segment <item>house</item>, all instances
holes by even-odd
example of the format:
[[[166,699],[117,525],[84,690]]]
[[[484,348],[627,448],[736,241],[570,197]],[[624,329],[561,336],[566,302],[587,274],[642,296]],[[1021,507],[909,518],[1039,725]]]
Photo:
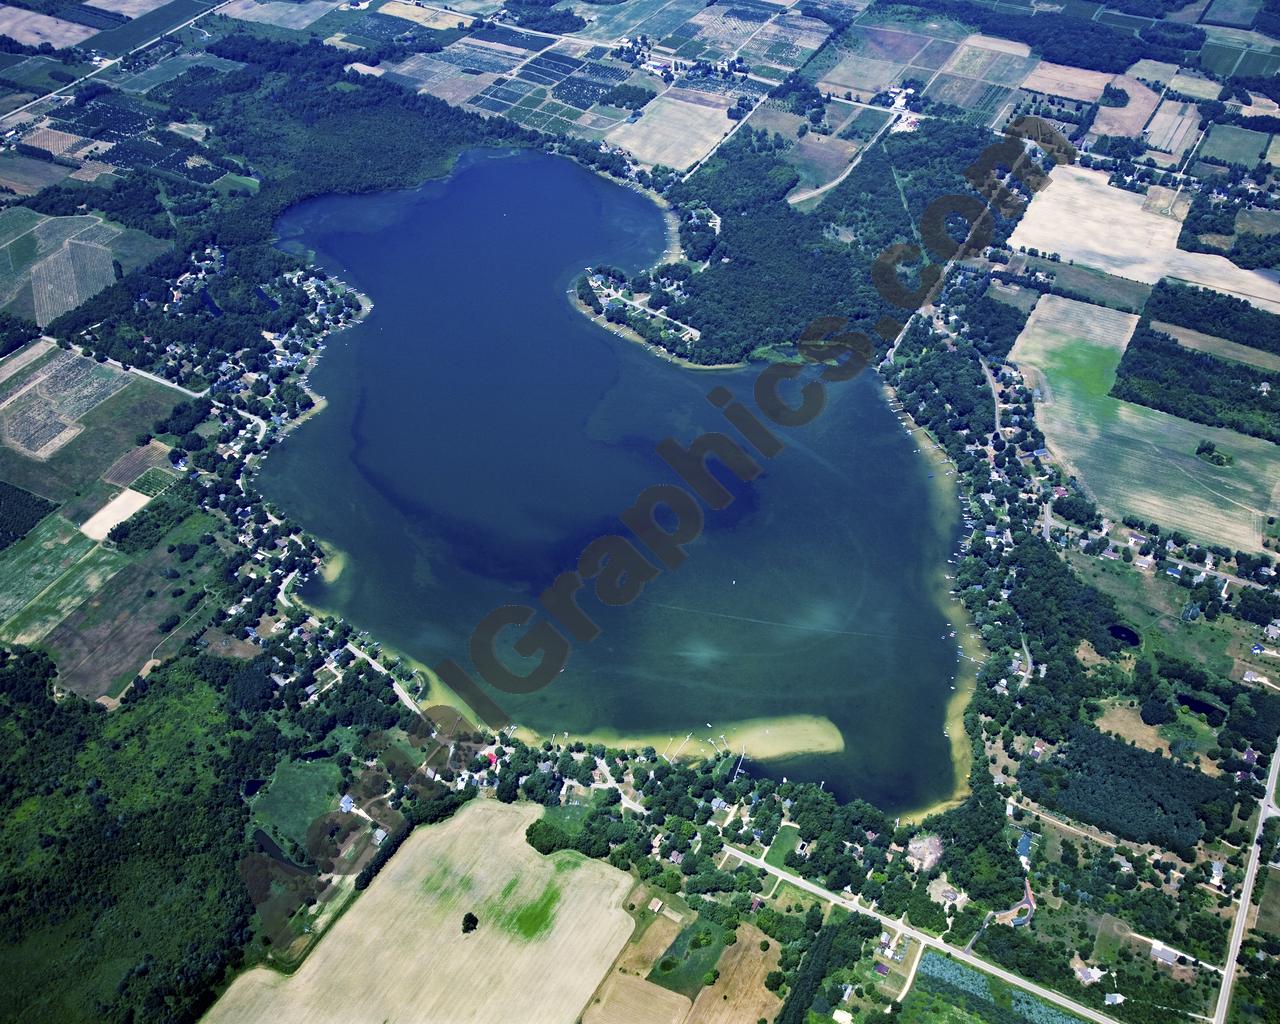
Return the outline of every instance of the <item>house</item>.
[[[342,813],[351,813],[354,807],[354,799],[349,795],[344,795],[341,800],[340,805],[340,809]]]
[[[887,964],[880,962],[882,963],[876,963],[874,970],[877,975],[881,977],[888,977],[890,973],[890,969]]]
[[[1171,949],[1157,943],[1152,946],[1151,953],[1152,957],[1160,963],[1171,966],[1176,963],[1176,953]]]
[[[1032,838],[1031,833],[1024,831],[1020,835],[1017,844],[1017,855],[1025,868],[1029,867],[1029,861],[1032,850]]]
[[[648,903],[648,910],[651,912],[656,914],[661,912],[663,908],[663,902],[659,897],[655,897]]]
[[[381,828],[376,828],[373,834],[373,842],[375,846],[380,846],[387,836],[387,832]]]
[[[1104,1005],[1111,1006],[1119,1005],[1125,1002],[1126,998],[1125,996],[1119,993],[1107,993],[1104,997]]]
[[[1082,985],[1087,986],[1097,983],[1104,977],[1106,972],[1101,969],[1096,967],[1083,966],[1075,969],[1075,974]]]

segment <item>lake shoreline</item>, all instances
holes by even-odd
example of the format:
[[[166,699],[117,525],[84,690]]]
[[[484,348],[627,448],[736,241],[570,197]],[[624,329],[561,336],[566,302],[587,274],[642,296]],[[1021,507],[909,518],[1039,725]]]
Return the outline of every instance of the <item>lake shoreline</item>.
[[[682,679],[687,665],[690,693],[702,692],[704,696],[689,699],[689,721],[672,746],[678,747],[690,724],[694,733],[680,751],[680,759],[713,756],[716,750],[723,752],[726,746],[719,739],[720,731],[725,733],[725,741],[735,754],[740,753],[745,743],[749,759],[758,761],[768,775],[777,776],[781,771],[793,777],[807,778],[811,773],[815,779],[824,773],[829,782],[835,779],[835,788],[842,791],[841,800],[860,796],[891,808],[912,804],[911,793],[926,797],[933,792],[940,796],[929,805],[934,807],[941,801],[951,805],[963,798],[969,772],[967,755],[962,769],[957,770],[954,754],[958,745],[965,745],[962,725],[965,706],[972,687],[963,685],[963,672],[958,674],[956,694],[939,693],[937,687],[946,684],[954,668],[954,657],[947,657],[945,643],[939,644],[936,634],[946,621],[957,622],[953,606],[947,604],[947,597],[943,585],[941,563],[935,568],[917,557],[917,565],[910,565],[911,578],[910,591],[904,591],[894,598],[879,625],[857,626],[848,617],[849,602],[867,600],[867,589],[876,585],[873,581],[888,568],[888,564],[855,574],[857,581],[851,586],[841,585],[825,570],[812,578],[803,574],[787,584],[787,589],[806,602],[803,608],[793,608],[784,604],[775,610],[763,605],[752,611],[750,605],[741,604],[742,597],[730,598],[727,592],[722,596],[711,596],[716,592],[703,589],[705,584],[695,583],[696,599],[679,602],[694,607],[674,608],[676,612],[689,613],[673,620],[671,611],[656,610],[675,606],[662,604],[651,607],[637,623],[633,621],[619,637],[627,643],[625,660],[619,665],[623,672],[614,679],[640,679],[653,666],[664,665],[667,681]],[[341,353],[335,352],[340,361],[333,371],[317,378],[315,385],[320,391],[332,393],[328,402],[330,417],[318,417],[319,409],[306,418],[310,421],[318,420],[322,426],[320,434],[314,437],[307,434],[301,451],[295,457],[292,452],[298,448],[293,445],[284,453],[286,473],[293,473],[293,482],[286,491],[268,487],[268,492],[275,495],[275,503],[293,516],[302,513],[301,519],[307,532],[318,539],[324,552],[322,567],[306,586],[291,592],[290,597],[319,615],[337,614],[347,619],[355,628],[368,631],[371,640],[377,639],[385,657],[402,657],[407,667],[417,671],[419,680],[424,683],[420,699],[414,698],[419,707],[434,705],[450,705],[474,721],[474,715],[470,708],[440,682],[418,658],[434,661],[442,649],[437,638],[443,639],[452,630],[468,628],[466,622],[452,622],[448,615],[441,617],[437,608],[441,600],[449,601],[462,572],[443,572],[444,565],[466,565],[453,560],[439,563],[442,571],[436,582],[434,595],[424,592],[422,604],[415,600],[416,592],[394,573],[386,578],[386,589],[370,581],[383,579],[378,570],[380,564],[378,550],[346,536],[343,518],[339,515],[306,515],[305,480],[314,474],[314,450],[324,449],[326,461],[336,469],[340,465],[349,467],[339,473],[338,486],[343,473],[364,472],[365,463],[348,462],[339,455],[339,464],[329,461],[349,440],[346,433],[349,429],[343,411],[349,412],[353,405],[345,390],[334,388],[357,365],[379,367],[381,374],[393,365],[404,368],[393,371],[407,378],[422,379],[422,375],[429,372],[429,361],[438,358],[449,349],[438,349],[437,332],[434,328],[425,332],[409,328],[404,313],[410,308],[401,292],[384,293],[373,286],[376,281],[381,288],[386,266],[375,257],[372,263],[367,259],[353,259],[352,255],[363,251],[358,244],[353,248],[352,242],[370,234],[371,229],[351,229],[351,209],[339,202],[321,208],[309,222],[304,214],[291,229],[284,225],[280,235],[296,244],[312,244],[324,258],[319,261],[322,267],[332,267],[331,276],[337,281],[353,280],[362,286],[365,292],[373,291],[379,294],[380,310],[384,315],[371,330],[379,342],[387,342],[370,348],[366,343],[368,339],[341,338]],[[894,513],[900,518],[881,522],[889,507],[896,508],[905,501],[911,502],[911,512],[912,524],[908,530],[925,529],[927,533],[921,533],[921,545],[911,545],[923,554],[936,548],[941,552],[953,550],[948,534],[935,532],[939,527],[926,527],[927,521],[937,515],[943,515],[947,521],[941,524],[943,531],[953,529],[954,506],[946,504],[954,499],[954,485],[947,486],[945,480],[927,482],[919,464],[906,471],[901,450],[904,441],[899,436],[887,447],[879,443],[873,448],[883,454],[869,456],[871,461],[859,460],[857,474],[863,477],[862,486],[881,490],[888,498],[888,505],[881,504],[878,511],[868,517],[837,514],[831,521],[840,531],[849,531],[850,547],[840,548],[851,557],[868,538],[864,536],[868,530],[876,530],[881,537],[890,523],[901,523],[901,512]],[[666,721],[677,723],[686,717],[679,710],[684,707],[683,699],[676,705],[650,704],[643,714],[621,713],[621,718],[608,712],[606,708],[612,706],[604,696],[590,698],[584,703],[578,700],[577,690],[605,665],[597,665],[602,655],[594,654],[578,670],[577,680],[567,695],[559,695],[541,710],[528,705],[518,705],[510,709],[518,722],[531,718],[538,722],[538,737],[543,738],[560,735],[565,724],[569,724],[568,735],[589,742],[602,742],[610,745],[645,746],[651,745],[660,751],[672,738],[677,726]],[[729,667],[744,656],[743,642],[748,636],[743,626],[727,626],[722,623],[735,618],[747,623],[759,621],[765,626],[769,637],[765,649],[778,653],[793,649],[800,653],[801,660],[796,667],[801,673],[808,664],[820,675],[813,676],[818,689],[809,709],[819,714],[797,716],[787,714],[787,709],[774,699],[763,699],[758,705],[749,700],[737,705],[730,701],[729,708],[740,708],[738,721],[727,722],[722,697],[717,697],[715,687],[724,685],[731,677],[722,673],[734,671]],[[818,458],[812,469],[791,467],[782,471],[781,481],[790,481],[791,487],[778,492],[784,499],[772,514],[792,517],[802,514],[803,508],[814,507],[797,497],[812,490],[815,499],[828,493],[832,496],[843,494],[850,484],[837,482],[847,479],[846,474],[836,469],[838,461],[835,454],[844,444],[837,438],[849,436],[841,420],[826,428],[825,440],[818,440],[816,449],[801,448],[809,458]],[[905,712],[914,700],[927,700],[932,718],[934,707],[939,708],[952,737],[949,745],[934,735],[928,739],[928,756],[922,760],[918,756],[914,772],[915,782],[911,781],[913,772],[908,770],[905,777],[900,777],[901,767],[897,758],[907,755],[896,750],[895,746]],[[857,430],[856,424],[874,428],[876,437],[887,443],[897,421],[888,418],[889,407],[883,405],[885,391],[866,382],[861,397],[851,398],[851,404],[843,406],[850,428]],[[614,329],[611,333],[635,344],[641,343],[665,363],[673,363],[685,369],[700,370],[713,369],[725,374],[725,382],[729,387],[743,390],[749,396],[750,378],[739,372],[733,378],[728,375],[746,369],[747,363],[712,366],[692,363]],[[670,376],[635,370],[649,360],[643,356],[629,356],[622,359],[621,366],[630,367],[628,380],[637,383],[643,381],[653,384],[664,381],[660,391],[674,395],[683,393],[683,388],[690,386],[692,379],[677,371],[668,371]],[[827,641],[795,647],[793,641],[782,642],[779,638],[787,635],[785,630],[780,634],[774,626],[787,626],[796,622],[795,628],[819,630],[813,637],[852,630],[848,635],[882,639],[842,641],[836,647]],[[883,708],[885,734],[874,742],[881,748],[878,756],[863,748],[867,739],[856,724],[858,714],[849,709],[864,705],[868,713],[879,714],[877,707]],[[384,226],[388,228],[403,223],[407,226],[416,222],[411,219],[402,220],[418,207],[418,201],[413,199],[395,200],[379,201],[375,215],[389,218]],[[633,187],[637,200],[632,200],[615,219],[628,238],[639,237],[628,233],[636,231],[635,224],[653,224],[639,210],[638,198],[642,195],[652,203],[652,197]],[[598,417],[603,413],[613,418],[599,421],[600,425],[612,429],[635,429],[635,425],[623,427],[635,418],[632,414],[620,419],[620,412],[627,406],[616,404],[608,407],[591,406]],[[478,195],[503,175],[491,168],[470,179],[462,194]],[[383,615],[379,610],[386,599],[369,597],[371,586],[383,593],[396,593],[401,608],[413,608],[413,614],[399,615],[393,611]],[[440,203],[457,203],[458,193],[436,188],[427,192],[423,206],[438,209]],[[719,573],[735,563],[726,563],[724,553],[717,555],[712,550],[707,579],[722,579]],[[935,483],[943,486],[936,508],[929,512],[927,504],[920,504],[917,490],[923,486],[932,501],[931,489]],[[370,505],[359,499],[360,489],[352,487],[357,481],[351,480],[343,492],[356,497],[357,507],[375,510],[376,515],[386,518],[387,512],[378,511],[380,504]],[[662,647],[658,639],[669,625],[676,628],[676,635],[684,646]],[[563,316],[576,320],[579,314],[586,314],[585,310],[572,302],[572,291],[566,288],[561,277],[557,291],[569,293],[571,310],[565,310]],[[570,350],[556,351],[553,360],[562,360],[580,351],[576,336],[562,331],[563,341],[574,340]],[[653,413],[658,417],[650,427],[661,430],[671,405],[659,403]],[[452,238],[451,229],[438,229],[439,236],[434,245],[436,252],[449,248],[448,239]],[[706,663],[695,660],[684,662],[681,658],[697,659],[704,651],[714,658],[726,658],[721,669],[719,662],[711,661],[716,667],[708,671]],[[734,582],[745,582],[761,594],[768,594],[772,588],[759,577],[753,582],[750,577],[745,581],[740,578]],[[594,728],[595,723],[611,720],[634,723],[633,728]],[[886,681],[904,671],[912,686],[909,691]],[[364,402],[383,403],[383,392],[380,385],[365,394]],[[499,157],[507,154],[485,151],[475,163],[496,163]],[[545,166],[538,173],[554,181],[564,180],[567,173],[547,170]],[[585,366],[595,366],[597,375],[601,366],[600,357],[591,357],[589,348],[584,354]],[[617,463],[604,447],[601,451],[610,461],[601,467],[605,472],[616,472]],[[360,443],[369,447],[369,451],[378,451],[373,435],[361,434]],[[756,539],[756,544],[769,544],[762,552],[773,552],[779,543],[762,536]],[[932,598],[927,597],[931,589],[926,582],[931,574],[938,578],[937,594]],[[945,786],[935,787],[943,778],[943,766],[948,759],[953,765]],[[840,688],[845,678],[855,688],[849,691],[851,703],[842,697]],[[883,645],[889,637],[899,637],[906,643],[897,643],[895,654]],[[387,405],[395,404],[400,408],[407,408],[403,402],[395,403],[396,388],[392,387],[386,398]],[[647,661],[649,649],[665,651],[657,661]],[[420,353],[406,362],[398,350],[410,351],[405,346]],[[595,251],[603,254],[587,257],[592,263],[608,257],[609,249]],[[380,352],[371,363],[365,356],[356,356],[357,352],[369,352],[375,350]],[[883,699],[888,703],[875,704],[877,691],[889,687]],[[506,222],[489,227],[488,237],[494,237],[493,229],[507,231]],[[596,203],[605,202],[605,211],[609,211],[610,196],[601,192],[603,199],[594,199]],[[928,649],[912,649],[912,641],[928,643]],[[710,731],[703,728],[703,717],[714,723],[715,729]],[[757,685],[761,672],[755,671],[750,676],[752,686]],[[509,302],[507,307],[513,310],[526,308],[519,302]],[[864,608],[885,608],[880,602],[874,600]],[[644,427],[648,419],[634,421],[641,427],[641,433],[648,434]],[[516,172],[522,176],[529,172],[522,162]],[[653,249],[649,249],[641,265],[648,265]],[[725,571],[723,578],[727,583],[730,575],[741,575],[741,569],[736,573]],[[391,191],[418,193],[423,192],[421,187],[414,189]],[[616,223],[611,211],[605,219],[608,224]],[[601,352],[618,347],[605,342]],[[544,287],[535,281],[533,291],[542,292]],[[752,530],[759,534],[762,521],[757,521]],[[877,565],[886,559],[878,555],[871,563]],[[382,377],[369,377],[371,385],[381,381]],[[341,422],[330,423],[330,419],[336,412]],[[459,591],[459,600],[465,600],[468,591]],[[655,230],[650,237],[654,243],[660,241]],[[884,631],[857,633],[858,628]],[[568,266],[582,265],[577,256]],[[702,390],[697,383],[692,383],[694,394]],[[872,660],[862,661],[864,648]],[[602,180],[617,185],[616,181],[597,175]],[[582,189],[582,184],[570,184],[571,189]],[[287,478],[277,472],[276,479],[282,482]],[[901,480],[900,484],[888,485],[890,479]],[[829,512],[818,521],[826,521],[832,517]],[[760,619],[743,618],[742,615],[758,615]],[[831,672],[852,672],[852,675],[842,676]],[[829,768],[825,762],[826,757],[834,758]],[[302,496],[304,504],[297,507],[297,499]],[[357,557],[361,571],[355,574]],[[850,766],[846,772],[842,767],[847,760]],[[500,338],[504,335],[491,333],[489,337]],[[682,410],[686,403],[680,402],[675,405]],[[507,217],[506,213],[497,212],[494,216]],[[291,423],[285,428],[290,430],[298,424]],[[949,746],[952,754],[943,759]],[[619,682],[609,682],[610,687],[617,687]],[[406,654],[410,650],[416,652],[417,657]],[[828,707],[830,716],[820,713]],[[523,156],[523,151],[516,150],[515,156]],[[650,403],[645,401],[643,408],[648,410]],[[681,589],[687,589],[688,583],[681,583]],[[772,768],[770,762],[783,762]],[[335,591],[328,588],[335,584],[339,586]],[[390,332],[388,337],[381,337],[382,332]],[[529,161],[534,158],[530,155],[522,158]],[[696,403],[689,408],[696,409],[701,405]],[[348,197],[334,197],[344,202]],[[916,617],[917,604],[921,617]],[[740,557],[735,550],[731,557]],[[617,357],[608,356],[610,363]],[[969,663],[960,662],[962,669]],[[514,219],[517,213],[513,212],[509,215]],[[720,603],[727,598],[730,604]],[[565,380],[557,374],[556,380]],[[787,620],[774,623],[774,619]],[[928,628],[921,628],[928,621]],[[455,259],[454,264],[463,265]],[[460,169],[455,165],[455,174]],[[825,618],[829,614],[835,618]],[[656,710],[665,707],[665,711]]]

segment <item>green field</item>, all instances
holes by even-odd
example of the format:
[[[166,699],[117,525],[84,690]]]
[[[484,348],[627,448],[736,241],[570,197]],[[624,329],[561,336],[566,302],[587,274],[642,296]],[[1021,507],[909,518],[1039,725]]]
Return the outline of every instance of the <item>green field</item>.
[[[47,517],[24,538],[0,553],[0,622],[7,621],[89,552],[96,545],[56,513]]]
[[[1106,513],[1117,519],[1132,513],[1200,539],[1251,551],[1261,550],[1263,523],[1275,507],[1280,478],[1280,462],[1273,444],[1223,429],[1204,426],[1109,397],[1116,369],[1137,317],[1048,294],[1041,298],[1009,358],[1030,372],[1043,393],[1036,412],[1050,449],[1083,483]],[[1234,466],[1217,468],[1195,457],[1196,445],[1205,438],[1235,456]]]
[[[217,607],[217,600],[205,594],[209,586],[216,586],[220,555],[217,545],[200,545],[195,556],[186,563],[168,550],[169,544],[198,543],[200,536],[217,528],[213,517],[199,511],[174,527],[153,549],[125,564],[96,594],[88,595],[44,640],[59,665],[62,684],[90,700],[103,694],[117,696],[151,657],[163,658],[177,653],[182,643],[204,627]],[[158,627],[174,613],[182,617],[175,631],[163,634]],[[199,603],[189,610],[187,602],[194,597]]]
[[[1251,168],[1264,159],[1270,138],[1267,134],[1231,125],[1214,124],[1200,147],[1199,155],[1206,158]]]
[[[1268,867],[1265,870],[1265,885],[1259,909],[1256,930],[1280,935],[1280,869]]]
[[[1150,654],[1164,653],[1201,666],[1216,675],[1237,678],[1247,669],[1252,668],[1263,674],[1274,674],[1274,661],[1269,668],[1265,658],[1251,654],[1251,646],[1257,634],[1256,626],[1224,614],[1211,623],[1201,617],[1190,623],[1182,619],[1188,593],[1169,577],[1145,573],[1123,563],[1070,552],[1067,559],[1086,581],[1114,598],[1129,620],[1142,634],[1143,651]]]
[[[103,588],[107,583],[128,561],[127,556],[99,545],[92,548],[53,583],[42,591],[4,624],[3,635],[5,639],[24,644],[33,644],[43,640],[73,611],[85,600]]]
[[[1251,26],[1261,6],[1261,0],[1213,0],[1200,20],[1207,24],[1221,25],[1230,27],[1247,28]]]
[[[710,921],[697,919],[684,928],[650,971],[648,980],[694,999],[703,986],[705,975],[715,967],[725,946],[725,931]]]
[[[284,837],[292,839],[305,848],[307,829],[315,819],[338,807],[340,776],[337,764],[328,760],[312,761],[285,761],[277,769],[268,787],[253,801],[254,816]]]
[[[157,496],[178,480],[177,476],[169,471],[153,466],[145,471],[141,476],[129,485],[131,489],[152,497]]]

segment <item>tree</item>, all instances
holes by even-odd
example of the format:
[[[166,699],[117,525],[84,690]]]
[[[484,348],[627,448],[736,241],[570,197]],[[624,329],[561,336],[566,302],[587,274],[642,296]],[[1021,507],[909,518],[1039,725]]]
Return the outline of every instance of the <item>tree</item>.
[[[462,919],[462,932],[465,934],[472,932],[477,928],[479,922],[477,916],[471,912],[467,912]]]

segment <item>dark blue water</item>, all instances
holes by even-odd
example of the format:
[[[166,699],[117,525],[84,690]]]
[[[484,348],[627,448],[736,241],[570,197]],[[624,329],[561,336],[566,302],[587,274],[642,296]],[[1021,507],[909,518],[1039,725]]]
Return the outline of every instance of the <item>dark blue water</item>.
[[[364,323],[334,340],[311,380],[330,405],[269,457],[259,481],[266,495],[345,556],[345,569],[332,584],[313,579],[306,595],[428,666],[448,656],[468,665],[466,640],[479,619],[499,604],[533,600],[594,536],[621,530],[616,516],[648,485],[678,481],[653,446],[667,435],[684,441],[727,424],[705,395],[720,384],[749,399],[758,369],[710,372],[680,368],[590,323],[571,307],[566,292],[586,264],[609,263],[636,270],[657,258],[665,245],[660,214],[646,198],[548,155],[468,156],[450,178],[409,192],[321,199],[291,211],[278,225],[285,244],[313,249],[322,265],[372,296],[376,309]],[[541,730],[653,736],[658,747],[694,732],[686,751],[746,720],[808,715],[844,741],[838,753],[796,755],[764,766],[771,773],[823,781],[842,796],[860,795],[891,809],[917,807],[950,794],[955,784],[943,717],[957,658],[936,593],[955,526],[871,374],[830,388],[828,408],[813,424],[785,432],[786,447],[724,512],[711,511],[685,565],[654,580],[635,604],[611,610],[584,596],[583,605],[604,629],[598,640],[576,648],[566,670],[551,686],[527,698],[495,693],[519,723]]]

